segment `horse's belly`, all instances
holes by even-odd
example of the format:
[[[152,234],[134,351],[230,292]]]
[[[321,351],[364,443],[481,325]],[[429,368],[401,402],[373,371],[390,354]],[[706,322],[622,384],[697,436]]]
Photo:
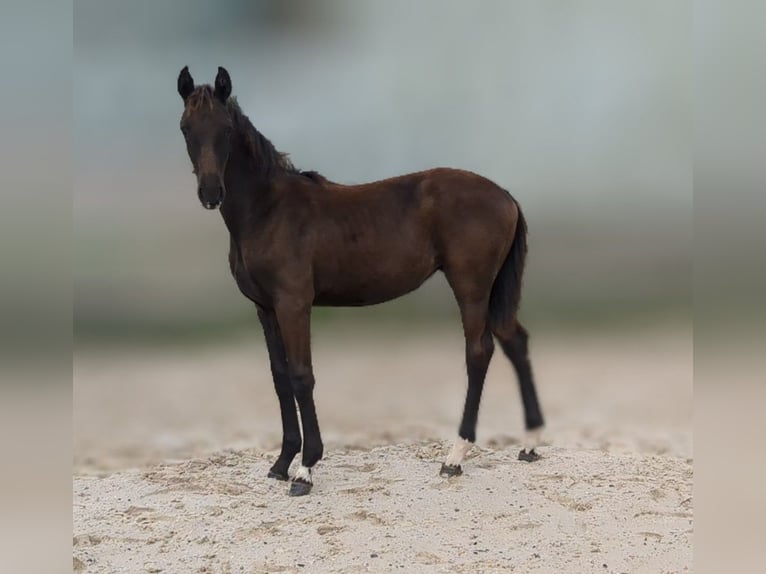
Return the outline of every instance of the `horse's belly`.
[[[324,306],[360,306],[377,304],[397,298],[416,289],[436,271],[437,267],[432,257],[409,257],[380,259],[373,262],[350,263],[346,266],[335,269],[315,270],[315,305]]]

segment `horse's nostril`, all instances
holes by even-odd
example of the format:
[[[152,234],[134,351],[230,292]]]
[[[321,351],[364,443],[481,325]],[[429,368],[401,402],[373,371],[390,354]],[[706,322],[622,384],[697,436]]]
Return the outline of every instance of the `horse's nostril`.
[[[203,199],[202,203],[205,208],[210,210],[218,208],[221,204],[221,200],[210,201],[204,200]]]

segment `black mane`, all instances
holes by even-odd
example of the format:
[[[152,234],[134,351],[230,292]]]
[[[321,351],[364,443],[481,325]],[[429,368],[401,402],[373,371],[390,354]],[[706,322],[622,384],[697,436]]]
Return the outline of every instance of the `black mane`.
[[[227,106],[235,128],[243,137],[258,171],[266,174],[281,173],[299,173],[290,160],[288,154],[279,152],[269,140],[255,128],[250,120],[242,111],[234,97],[230,97],[227,101]]]
[[[329,182],[329,180],[319,173],[315,171],[300,171],[300,175],[312,180],[320,184]]]
[[[303,176],[317,183],[324,183],[329,181],[316,171],[302,171],[297,169],[291,161],[288,154],[277,150],[267,137],[258,131],[241,109],[235,97],[230,97],[226,104],[235,127],[243,136],[247,145],[256,168],[259,172],[269,175],[280,173],[287,173]]]

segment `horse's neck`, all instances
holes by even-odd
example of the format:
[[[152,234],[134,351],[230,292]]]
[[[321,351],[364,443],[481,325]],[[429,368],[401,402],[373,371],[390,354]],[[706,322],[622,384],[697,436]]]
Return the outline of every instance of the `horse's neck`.
[[[251,224],[252,220],[258,218],[259,208],[267,205],[270,192],[270,183],[268,178],[258,172],[255,163],[250,159],[247,147],[242,140],[238,139],[232,148],[224,176],[224,181],[226,188],[226,194],[221,210],[225,222],[233,239],[238,241],[241,234],[245,231],[244,226]]]

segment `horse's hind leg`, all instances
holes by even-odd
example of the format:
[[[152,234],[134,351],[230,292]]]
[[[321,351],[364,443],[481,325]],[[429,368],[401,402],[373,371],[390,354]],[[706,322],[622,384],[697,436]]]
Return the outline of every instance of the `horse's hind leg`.
[[[464,330],[466,349],[466,362],[468,378],[468,385],[466,399],[458,437],[452,450],[441,468],[440,474],[448,476],[456,476],[462,473],[461,462],[476,439],[476,430],[479,407],[486,374],[494,349],[494,343],[488,325],[488,297],[483,297],[477,300],[463,300],[458,298]]]
[[[498,339],[504,352],[513,365],[518,377],[524,411],[526,434],[525,442],[519,454],[519,460],[524,460],[530,462],[537,460],[539,456],[535,450],[540,441],[540,435],[544,422],[535,387],[528,351],[528,332],[517,320],[511,329],[494,329],[494,334]]]
[[[288,472],[290,465],[297,453],[301,450],[302,442],[294,393],[288,373],[288,367],[284,347],[276,318],[274,312],[258,307],[258,315],[262,325],[268,351],[273,379],[280,406],[283,435],[281,451],[279,457],[269,471],[268,477],[285,481],[289,479]]]

